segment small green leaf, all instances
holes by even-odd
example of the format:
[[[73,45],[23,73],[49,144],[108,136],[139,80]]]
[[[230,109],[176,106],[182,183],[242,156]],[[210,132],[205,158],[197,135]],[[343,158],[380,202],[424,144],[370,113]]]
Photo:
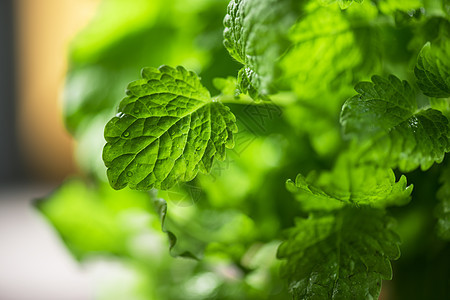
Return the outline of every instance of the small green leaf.
[[[225,148],[232,148],[234,144],[233,133],[237,131],[234,115],[221,103],[211,98],[207,89],[202,86],[199,79],[195,73],[186,71],[183,67],[172,68],[167,66],[163,66],[158,69],[146,68],[142,70],[142,79],[128,84],[127,97],[121,101],[118,114],[108,122],[105,128],[105,138],[107,142],[103,151],[103,159],[108,169],[107,174],[113,188],[120,189],[128,185],[133,189],[146,190],[153,188],[168,189],[178,182],[190,181],[197,175],[198,171],[209,172],[215,158],[223,160],[225,156]]]
[[[438,234],[442,239],[446,240],[450,240],[450,167],[447,165],[440,177],[441,186],[437,193],[437,197],[440,201],[440,202],[436,210],[436,214],[438,218],[437,226]]]
[[[444,98],[450,97],[450,39],[444,39],[439,43],[431,45],[429,42],[423,47],[419,55],[414,71],[417,78],[417,82],[424,94],[431,97]]]
[[[304,300],[315,299],[378,299],[381,288],[381,279],[391,279],[392,275],[390,260],[400,257],[399,244],[399,238],[391,228],[391,221],[382,210],[366,208],[345,208],[334,213],[318,216],[313,215],[306,219],[298,219],[295,227],[290,229],[288,239],[278,248],[278,257],[286,260],[282,268],[282,275],[289,281],[289,287],[294,299]]]
[[[409,202],[413,186],[407,186],[407,182],[406,177],[402,175],[397,183],[393,170],[386,168],[382,168],[372,165],[368,165],[352,166],[347,156],[341,156],[333,170],[330,172],[324,172],[319,175],[314,172],[310,173],[306,178],[300,174],[296,178],[295,183],[291,181],[287,181],[287,188],[296,195],[296,197],[300,202],[304,211],[316,211],[320,210],[325,211],[335,210],[347,205],[356,206],[366,205],[381,208],[393,205],[403,205]]]
[[[345,137],[356,139],[359,143],[358,153],[362,162],[371,161],[391,167],[397,167],[406,172],[421,166],[422,170],[426,170],[435,162],[442,162],[445,153],[450,150],[449,138],[450,134],[448,120],[441,112],[433,109],[418,109],[413,88],[405,81],[401,81],[391,74],[387,79],[377,76],[372,76],[372,82],[361,82],[354,88],[359,94],[347,100],[343,107],[340,119]]]

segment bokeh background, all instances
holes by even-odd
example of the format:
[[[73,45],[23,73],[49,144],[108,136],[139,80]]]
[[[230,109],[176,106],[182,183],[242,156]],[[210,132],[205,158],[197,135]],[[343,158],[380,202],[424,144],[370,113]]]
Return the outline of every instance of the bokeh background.
[[[0,300],[37,299],[92,299],[95,271],[80,267],[68,252],[55,232],[31,204],[33,200],[44,196],[59,185],[68,175],[78,172],[73,157],[74,143],[64,127],[61,111],[61,93],[67,68],[67,54],[69,43],[79,30],[85,26],[93,16],[100,0],[1,0],[0,5],[0,154]]]
[[[169,212],[166,226],[183,237],[171,253],[188,249],[193,253],[205,252],[207,258],[198,263],[181,259],[173,259],[169,254],[167,236],[161,230],[161,222],[145,195],[125,190],[117,193],[107,186],[101,155],[103,127],[123,95],[127,83],[139,78],[139,71],[143,66],[181,65],[200,74],[203,84],[214,94],[229,84],[227,80],[213,82],[215,77],[235,76],[240,68],[223,46],[222,30],[228,0],[0,0],[0,300],[103,299],[183,299],[287,299],[286,289],[279,278],[275,254],[283,230],[293,225],[294,217],[302,215],[285,186],[286,179],[315,170],[329,169],[344,144],[340,134],[339,113],[343,101],[354,94],[354,83],[373,74],[393,74],[410,80],[415,75],[405,66],[413,66],[422,44],[436,37],[441,18],[432,16],[420,34],[415,31],[415,19],[402,13],[406,25],[385,22],[360,30],[312,40],[295,49],[286,61],[308,56],[308,63],[295,65],[290,87],[304,99],[283,99],[286,110],[271,104],[260,106],[234,103],[228,105],[237,116],[239,129],[234,150],[228,152],[226,161],[216,164],[210,176],[199,175],[193,182],[159,195],[168,200]],[[394,263],[394,280],[383,284],[382,299],[415,299],[436,298],[448,292],[449,246],[433,236],[435,199],[428,199],[438,187],[439,168],[434,167],[427,173],[416,171],[408,175],[408,180],[417,185],[414,192],[417,199],[407,207],[390,211],[399,221],[399,231],[404,241],[401,260]],[[336,4],[313,12],[300,25],[309,27],[309,22],[322,30],[332,30],[336,23],[345,26],[352,23],[352,14],[342,14]],[[384,0],[378,12],[370,1],[364,1],[364,10],[354,9],[355,16],[371,22],[408,4],[416,10],[423,2]],[[383,64],[377,63],[380,56],[385,60]]]

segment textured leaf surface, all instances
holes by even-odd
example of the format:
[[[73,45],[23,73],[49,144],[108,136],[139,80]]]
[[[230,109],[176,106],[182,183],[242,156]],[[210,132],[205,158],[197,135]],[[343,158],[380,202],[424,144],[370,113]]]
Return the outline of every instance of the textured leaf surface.
[[[276,76],[276,60],[288,45],[286,37],[288,30],[295,20],[294,7],[294,2],[290,0],[268,0],[264,1],[256,0],[232,0],[229,4],[224,22],[225,27],[224,34],[224,45],[233,57],[244,65],[238,76],[238,82],[241,90],[254,98],[262,97],[270,92],[272,88],[271,86]]]
[[[399,238],[390,228],[390,219],[385,216],[383,211],[366,208],[346,208],[333,214],[318,216],[312,216],[307,219],[297,220],[295,228],[290,229],[288,240],[279,246],[278,257],[286,260],[282,268],[282,275],[288,279],[289,287],[294,299],[378,299],[382,279],[391,279],[392,275],[390,260],[399,258]]]
[[[143,79],[130,83],[127,90],[127,97],[120,103],[118,115],[109,121],[105,128],[105,138],[107,142],[103,151],[103,159],[108,169],[107,174],[111,185],[117,190],[129,185],[131,189],[148,190],[154,187],[164,189],[170,188],[179,181],[191,181],[199,171],[208,172],[212,165],[214,158],[224,159],[226,147],[231,148],[233,144],[233,132],[237,131],[234,116],[227,107],[211,98],[209,92],[201,84],[197,76],[181,67],[173,68],[164,66],[158,69],[145,68],[141,71]]]
[[[437,227],[438,233],[440,237],[446,240],[450,240],[450,168],[448,164],[441,175],[440,181],[442,185],[438,191],[437,196],[440,201],[436,211],[438,219]]]
[[[394,173],[391,169],[382,168],[372,165],[363,165],[356,167],[352,166],[349,160],[343,155],[338,161],[332,172],[324,172],[319,175],[314,172],[310,173],[306,178],[299,173],[295,181],[287,181],[287,186],[290,191],[295,193],[296,197],[300,202],[304,211],[332,210],[348,205],[356,206],[367,205],[374,207],[386,207],[392,205],[404,205],[409,201],[413,186],[407,186],[407,182],[406,177],[402,175],[397,182]]]
[[[372,76],[372,82],[361,82],[354,88],[359,94],[347,100],[343,107],[341,115],[341,122],[345,136],[355,138],[363,146],[359,149],[362,161],[368,160],[386,164],[391,167],[398,167],[403,171],[410,171],[420,166],[423,170],[427,169],[435,162],[442,162],[445,153],[449,151],[449,127],[447,118],[440,112],[434,109],[418,110],[414,91],[406,81],[401,81],[396,77],[391,75],[387,78]]]
[[[424,94],[432,97],[443,98],[450,97],[450,39],[446,39],[437,44],[433,44],[427,43],[422,49],[418,57],[417,63],[414,71],[417,78],[417,82]]]

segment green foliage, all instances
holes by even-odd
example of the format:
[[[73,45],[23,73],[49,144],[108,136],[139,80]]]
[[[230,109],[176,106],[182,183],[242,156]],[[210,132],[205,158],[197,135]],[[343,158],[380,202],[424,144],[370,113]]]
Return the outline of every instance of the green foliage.
[[[71,180],[37,205],[75,256],[84,263],[87,257],[115,256],[116,260],[133,267],[139,287],[125,299],[377,299],[384,280],[395,279],[383,292],[388,298],[449,299],[447,276],[450,267],[448,259],[449,219],[449,171],[446,153],[450,150],[449,105],[449,6],[445,0],[380,0],[376,1],[310,0],[202,0],[138,1],[132,5],[118,0],[104,0],[97,17],[72,43],[64,96],[66,125],[78,142],[78,159],[86,180]],[[122,90],[142,66],[142,79],[130,83],[121,102]],[[391,261],[398,259],[401,236],[403,257],[391,267]],[[106,185],[106,173],[112,187]]]
[[[341,9],[345,9],[349,7],[353,2],[360,3],[364,2],[363,1],[363,0],[327,0],[318,0],[319,3],[323,5],[328,5],[335,2],[339,2],[338,3]]]
[[[432,109],[418,109],[414,91],[406,81],[401,81],[396,77],[391,75],[387,78],[372,76],[372,82],[361,82],[354,88],[359,94],[346,101],[342,110],[341,119],[344,135],[355,138],[361,142],[368,141],[361,151],[362,160],[368,159],[374,161],[380,161],[389,167],[397,167],[406,172],[413,170],[419,166],[424,170],[428,169],[435,162],[442,162],[444,154],[450,150],[449,137],[449,126],[447,118],[439,111]]]
[[[369,3],[353,6],[343,12],[337,5],[322,7],[313,1],[304,7],[304,13],[290,30],[289,37],[292,45],[280,61],[280,65],[283,71],[283,80],[290,83],[290,88],[302,98],[310,98],[317,99],[326,97],[331,89],[334,93],[334,97],[322,99],[322,104],[333,102],[339,110],[342,101],[336,93],[342,93],[342,97],[348,97],[355,79],[364,76],[368,72],[373,73],[378,71],[379,47],[376,43],[379,35],[379,28],[373,25],[378,11]],[[324,106],[331,107],[331,103]],[[332,43],[333,47],[327,47]],[[331,71],[329,65],[333,65]]]
[[[354,206],[358,207],[363,205],[383,208],[392,205],[404,205],[409,201],[412,187],[407,185],[405,176],[401,176],[400,180],[396,182],[395,175],[391,169],[380,168],[374,165],[363,165],[356,167],[349,161],[348,157],[343,156],[338,160],[336,165],[331,172],[324,172],[319,175],[315,172],[311,172],[306,178],[302,174],[297,175],[295,182],[288,180],[287,187],[290,191],[295,193],[299,202],[301,203],[303,211],[326,211],[333,210],[347,206]]]
[[[112,116],[123,95],[124,89],[129,82],[136,79],[139,70],[146,66],[181,65],[197,71],[203,77],[203,82],[208,89],[213,90],[212,81],[213,77],[233,75],[239,65],[232,61],[227,61],[229,55],[222,45],[221,34],[223,27],[222,21],[228,0],[138,0],[128,4],[120,0],[103,0],[96,15],[88,26],[77,35],[70,46],[69,57],[69,67],[63,93],[64,120],[69,130],[77,140],[76,154],[81,170],[105,181],[104,163],[101,158],[101,152],[104,145],[103,133],[105,124]]]
[[[155,219],[151,213],[152,207],[147,194],[133,191],[122,191],[117,193],[104,183],[97,187],[85,184],[82,180],[72,179],[65,183],[48,198],[40,200],[37,204],[38,208],[58,230],[63,240],[76,258],[81,259],[94,253],[100,253],[127,256],[133,249],[129,247],[132,237],[146,231],[151,223],[151,218]]]
[[[446,39],[441,41],[440,45],[433,45],[433,49],[428,42],[422,49],[418,58],[417,64],[414,70],[418,80],[418,84],[424,94],[431,97],[444,98],[450,97],[450,39]]]
[[[237,0],[230,1],[224,21],[225,28],[224,33],[224,44],[231,56],[245,66],[239,71],[238,78],[238,82],[241,90],[256,99],[265,96],[273,91],[273,83],[277,74],[276,66],[273,60],[280,56],[287,45],[287,38],[286,34],[295,20],[295,14],[292,13],[295,8],[295,1],[285,1],[281,2],[276,0],[264,1],[253,0],[249,1]]]
[[[128,85],[126,98],[120,103],[118,115],[109,121],[105,128],[105,138],[107,142],[103,152],[103,158],[108,169],[108,177],[112,186],[119,190],[128,184],[132,189],[147,190],[154,188],[168,189],[180,181],[184,182],[192,180],[200,170],[206,173],[210,170],[215,157],[223,160],[225,156],[225,147],[230,148],[234,146],[233,133],[237,131],[234,114],[216,99],[212,99],[208,91],[202,86],[198,77],[192,72],[188,72],[182,67],[172,68],[165,66],[158,69],[146,68],[142,70],[142,80],[134,81]]]
[[[278,257],[287,260],[283,266],[282,273],[289,281],[289,287],[294,299],[374,299],[378,297],[380,291],[382,279],[392,279],[392,271],[389,259],[396,259],[400,256],[398,235],[391,228],[390,219],[385,216],[383,211],[365,208],[346,208],[330,214],[322,215],[313,215],[307,219],[297,220],[295,228],[290,229],[288,239],[279,247]]]

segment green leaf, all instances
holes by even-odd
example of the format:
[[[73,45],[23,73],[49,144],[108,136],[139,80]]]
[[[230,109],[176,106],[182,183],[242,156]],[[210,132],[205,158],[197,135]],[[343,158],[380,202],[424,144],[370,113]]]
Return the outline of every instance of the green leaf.
[[[377,6],[379,7],[380,11],[387,15],[392,14],[397,11],[403,11],[411,13],[414,9],[418,9],[422,7],[423,7],[423,0],[379,0],[381,1],[377,1]]]
[[[450,97],[450,39],[445,39],[439,43],[431,45],[429,42],[423,47],[419,55],[414,71],[417,78],[417,83],[424,94],[431,97],[444,98]]]
[[[426,170],[435,162],[442,162],[445,153],[450,150],[449,137],[449,127],[447,118],[439,111],[432,109],[418,109],[413,88],[405,81],[401,81],[391,74],[387,79],[377,76],[372,76],[372,82],[361,82],[354,88],[359,94],[346,101],[343,107],[340,120],[343,127],[344,137],[353,138],[359,142],[358,154],[362,162],[367,161],[374,161],[381,165],[392,167],[397,167],[406,172],[421,166],[422,170]]]
[[[295,299],[378,299],[382,279],[391,279],[392,275],[390,260],[398,258],[400,254],[399,247],[399,238],[391,228],[391,221],[381,210],[365,208],[347,208],[334,213],[320,216],[311,216],[307,219],[298,219],[294,228],[290,229],[288,239],[278,248],[278,257],[286,260],[282,268],[282,276],[288,279],[290,291]]]
[[[339,5],[341,9],[345,9],[349,7],[353,2],[360,3],[361,3],[365,0],[317,0],[318,3],[325,6],[338,2]]]
[[[167,189],[179,182],[191,181],[199,171],[209,172],[215,157],[221,160],[225,159],[225,148],[232,148],[234,144],[233,133],[237,131],[234,114],[216,99],[212,99],[207,89],[202,86],[199,79],[195,73],[186,71],[183,67],[172,68],[167,66],[163,66],[158,69],[146,68],[142,70],[142,79],[128,84],[127,97],[121,101],[118,115],[110,120],[105,128],[105,138],[107,142],[103,151],[103,159],[108,169],[107,173],[111,186],[117,190],[129,185],[131,189],[146,190],[153,188]]]
[[[183,0],[137,0],[131,3],[120,0],[104,0],[98,7],[96,14],[85,28],[71,41],[68,55],[69,59],[63,94],[63,108],[65,125],[76,140],[76,156],[79,167],[83,172],[95,175],[102,180],[106,180],[105,167],[100,154],[104,145],[103,133],[105,125],[111,118],[123,96],[124,87],[130,82],[136,79],[136,71],[145,66],[176,65],[182,63],[186,68],[198,71],[206,87],[213,91],[211,83],[214,77],[235,76],[241,65],[231,59],[222,42],[223,16],[228,0],[210,0],[192,2]]]
[[[441,175],[440,180],[441,186],[437,193],[437,197],[440,201],[440,202],[436,210],[436,214],[438,218],[437,226],[438,234],[442,239],[446,240],[450,240],[450,167],[447,165]]]
[[[169,241],[169,250],[171,255],[175,257],[182,257],[195,259],[199,259],[199,256],[201,256],[201,252],[203,249],[203,245],[199,246],[194,244],[196,247],[187,247],[192,249],[186,249],[186,247],[179,247],[178,239],[176,234],[171,230],[166,228],[171,226],[170,218],[169,220],[168,218],[166,223],[167,211],[167,203],[164,199],[160,198],[155,198],[154,202],[156,210],[159,216],[160,216],[161,228],[164,233],[166,233]]]
[[[360,3],[361,3],[365,0],[338,0],[338,2],[341,8],[343,9],[348,8],[353,2]]]
[[[334,3],[338,2],[339,5],[341,9],[345,9],[349,7],[353,2],[361,3],[364,1],[362,0],[317,0],[317,2],[321,5],[327,6]]]
[[[315,1],[311,1],[304,7],[304,12],[289,31],[289,39],[292,45],[281,58],[279,64],[282,71],[282,84],[289,84],[291,89],[302,99],[309,98],[315,103],[320,103],[322,107],[334,106],[338,110],[345,99],[351,95],[354,82],[370,74],[377,73],[380,67],[379,56],[381,55],[379,41],[381,25],[377,24],[377,10],[368,0],[361,5],[353,5],[343,12],[337,5],[321,6]],[[334,116],[337,110],[332,110]]]
[[[286,187],[297,196],[296,197],[300,202],[304,211],[327,211],[337,209],[347,205],[356,206],[367,205],[373,207],[385,207],[393,205],[403,205],[409,202],[413,186],[411,185],[407,186],[407,182],[406,177],[402,175],[397,182],[394,173],[391,169],[382,168],[372,165],[361,165],[354,167],[347,156],[341,156],[331,172],[323,172],[319,175],[313,171],[305,178],[303,175],[299,174],[294,182],[289,180]]]
[[[199,259],[203,258],[210,247],[214,248],[220,253],[234,253],[239,252],[242,256],[246,250],[246,246],[255,241],[258,232],[254,221],[242,212],[238,210],[225,208],[218,209],[211,206],[207,202],[198,203],[201,197],[201,188],[191,183],[183,183],[170,190],[162,191],[158,191],[158,198],[155,197],[154,203],[160,218],[162,230],[166,233],[169,239],[169,249],[172,256],[179,256],[188,258]]]
[[[276,0],[268,0],[264,1],[256,0],[231,0],[228,6],[227,13],[224,20],[224,44],[231,56],[244,65],[238,75],[238,83],[242,91],[249,94],[253,99],[262,98],[273,91],[273,82],[276,77],[276,64],[275,62],[288,45],[286,36],[290,27],[295,21],[296,16],[293,12],[295,11],[295,1],[287,0],[282,1]]]

